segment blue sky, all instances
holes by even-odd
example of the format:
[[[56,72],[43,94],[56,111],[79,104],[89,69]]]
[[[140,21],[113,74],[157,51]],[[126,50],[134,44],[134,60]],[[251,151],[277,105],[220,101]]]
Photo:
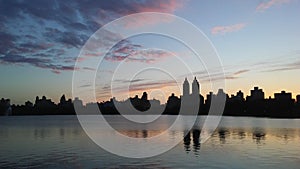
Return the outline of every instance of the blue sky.
[[[72,78],[73,71],[81,71],[74,67],[76,60],[81,48],[93,33],[107,23],[125,15],[141,12],[160,12],[174,14],[187,20],[202,30],[216,48],[222,62],[226,80],[226,92],[231,94],[241,90],[247,95],[254,86],[259,86],[263,88],[267,96],[272,96],[275,91],[287,90],[295,95],[300,93],[300,81],[299,77],[300,69],[300,23],[299,18],[300,0],[275,0],[223,1],[219,0],[209,1],[198,1],[194,0],[184,1],[128,1],[124,0],[100,1],[94,1],[90,0],[80,1],[29,0],[29,1],[0,0],[0,74],[2,78],[0,85],[0,97],[10,98],[13,103],[21,104],[28,100],[34,101],[35,96],[45,95],[56,102],[63,93],[71,98]],[[157,48],[165,50],[153,50],[142,53],[149,62],[132,61],[126,63],[124,69],[129,71],[133,67],[151,66],[153,62],[157,64],[168,64],[176,67],[176,62],[167,51],[175,53],[188,63],[193,65],[193,61],[189,61],[190,53],[179,43],[165,37],[150,35],[129,38],[112,50],[125,49],[121,55],[127,57],[126,53],[149,48]],[[162,89],[168,96],[172,91],[179,96],[180,92],[165,75],[155,76],[146,74],[137,76],[136,84],[129,95],[140,94],[143,89],[155,90]],[[115,67],[124,59],[112,54],[98,69],[111,73]],[[108,99],[109,87],[101,86],[97,95],[99,101]],[[209,84],[204,77],[196,73],[203,87],[202,94],[206,94],[209,90]],[[102,76],[95,81],[109,86],[109,80]],[[170,69],[176,76],[177,80],[183,81],[182,73]],[[199,64],[199,72],[204,67]],[[157,98],[163,97],[156,94]],[[189,77],[190,82],[193,77]],[[120,81],[125,79],[116,79]]]

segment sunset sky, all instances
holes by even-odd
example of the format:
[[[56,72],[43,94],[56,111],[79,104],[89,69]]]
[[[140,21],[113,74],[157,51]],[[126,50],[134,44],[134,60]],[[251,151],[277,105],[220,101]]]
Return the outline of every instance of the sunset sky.
[[[172,14],[183,18],[195,25],[205,34],[217,50],[224,69],[226,85],[225,91],[229,94],[234,94],[239,90],[244,91],[245,95],[249,95],[249,91],[255,86],[263,88],[267,97],[283,90],[293,93],[293,97],[300,93],[300,18],[300,0],[254,0],[242,1],[238,0],[226,1],[217,0],[209,1],[188,0],[184,1],[136,1],[114,0],[105,1],[83,0],[67,0],[63,1],[47,0],[0,0],[0,97],[10,98],[12,103],[22,104],[27,100],[34,101],[35,96],[46,96],[57,102],[61,95],[72,96],[72,81],[73,71],[89,70],[87,67],[74,68],[75,63],[81,49],[90,36],[102,26],[120,17],[140,12],[160,12]],[[127,58],[124,70],[128,69],[129,74],[132,67],[143,67],[155,64],[162,64],[172,67],[180,66],[174,57],[174,53],[192,67],[199,67],[199,71],[193,72],[199,80],[202,86],[202,94],[205,95],[210,91],[208,78],[201,73],[204,68],[200,65],[194,65],[190,58],[192,54],[179,43],[165,37],[149,35],[128,38],[118,44],[110,55],[106,57],[105,61],[99,65],[99,71],[110,74],[114,73],[115,67]],[[168,78],[166,74],[155,75],[146,72],[144,75],[136,75],[130,95],[139,94],[143,91],[153,92],[151,96],[164,100],[154,93],[160,89],[166,91],[166,96],[173,92],[179,96],[181,91]],[[102,84],[97,90],[98,102],[109,99],[110,82],[104,74],[95,81]],[[170,74],[183,83],[185,74],[174,69]],[[129,29],[141,26],[145,21],[131,25],[127,24]],[[129,79],[115,79],[119,84]],[[191,83],[194,77],[188,77]],[[217,80],[218,76],[210,78]]]

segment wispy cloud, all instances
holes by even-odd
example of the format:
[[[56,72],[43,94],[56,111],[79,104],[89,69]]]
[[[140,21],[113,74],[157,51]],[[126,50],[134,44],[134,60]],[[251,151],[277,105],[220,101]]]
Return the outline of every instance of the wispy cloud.
[[[291,2],[289,1],[291,0],[270,0],[266,2],[262,2],[256,7],[256,11],[258,12],[262,12],[268,9],[273,6],[282,4],[287,3]]]
[[[236,23],[238,24],[223,26],[216,26],[211,29],[211,34],[215,35],[218,34],[224,34],[232,32],[238,31],[242,29],[246,26],[246,23]]]
[[[131,80],[121,79],[117,79],[113,81],[116,81],[114,82],[127,83],[134,83],[144,81],[147,79],[135,79]]]
[[[259,62],[244,63],[239,66],[241,66],[245,69],[241,70],[242,72],[247,70],[258,73],[275,72],[280,72],[294,70],[299,70],[300,68],[300,51],[298,50],[294,50],[281,55],[270,57],[272,58],[267,58],[263,60],[257,61]]]
[[[175,54],[164,50],[158,49],[144,49],[144,47],[143,46],[131,43],[127,40],[124,40],[112,48],[112,50],[106,55],[105,60],[112,61],[117,61],[117,62],[125,60],[127,62],[139,62],[151,64],[151,63],[155,63],[169,57],[175,56]]]
[[[200,81],[202,83],[212,82],[216,81],[225,80],[233,80],[238,79],[243,77],[241,75],[251,71],[250,69],[233,70],[229,68],[224,68],[224,72],[218,70],[220,69],[210,70],[212,71],[208,73],[208,72],[204,70],[195,72],[193,72],[193,75],[197,77]],[[186,74],[179,76],[181,79],[185,77],[194,78],[189,76],[191,75],[189,74]],[[235,67],[234,69],[236,69]]]
[[[160,89],[164,87],[176,86],[178,84],[174,81],[170,80],[150,81],[145,82],[144,83],[145,79],[136,79],[138,80],[134,82],[136,83],[131,84],[129,90],[131,92],[141,92],[149,90],[158,89]],[[123,87],[125,86],[120,85],[119,86],[114,88],[114,91],[116,91],[120,93],[126,93],[128,92],[126,88]],[[102,93],[109,92],[110,92],[111,88],[110,86],[103,86],[101,90]]]
[[[261,71],[263,72],[279,72],[293,70],[300,70],[300,60],[292,63],[284,63],[278,64],[274,66],[271,66],[267,69]]]
[[[248,72],[251,70],[247,70],[231,71],[228,70],[223,73],[221,72],[212,73],[208,75],[209,74],[200,74],[197,76],[200,80],[201,83],[209,82],[213,82],[223,80],[233,80],[241,78],[241,74],[243,74]]]
[[[233,75],[239,75],[243,73],[249,72],[251,70],[245,69],[243,70],[241,70],[233,73]]]
[[[178,84],[174,81],[170,81],[164,80],[166,81],[152,82],[144,83],[134,84],[130,86],[130,90],[131,92],[142,91],[150,90],[155,89],[160,89],[164,87],[176,86]]]

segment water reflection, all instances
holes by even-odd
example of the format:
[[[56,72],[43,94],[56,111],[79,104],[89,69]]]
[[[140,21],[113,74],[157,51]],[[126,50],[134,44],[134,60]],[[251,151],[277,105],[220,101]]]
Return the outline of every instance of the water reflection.
[[[261,144],[263,140],[264,141],[266,138],[266,131],[265,133],[264,129],[260,128],[254,128],[253,131],[252,136],[253,140],[255,140],[257,144]]]
[[[65,129],[64,128],[60,128],[59,131],[61,139],[62,138],[64,138],[65,133]]]
[[[189,153],[191,150],[191,137],[192,137],[193,143],[193,153],[194,151],[195,155],[199,155],[200,147],[201,146],[200,141],[200,135],[201,131],[198,129],[194,129],[191,131],[184,131],[184,137],[183,142],[186,153]],[[191,135],[192,132],[192,136]]]
[[[41,139],[44,140],[46,136],[52,135],[51,134],[49,130],[47,132],[47,129],[43,128],[34,128],[34,137],[37,141],[37,139]]]
[[[226,142],[226,138],[229,134],[229,131],[228,130],[224,128],[221,128],[218,130],[218,134],[220,141],[221,144],[225,144]]]
[[[133,130],[119,129],[116,131],[124,135],[125,136],[131,137],[134,138],[148,138],[156,136],[160,134],[161,134],[162,131],[158,130],[148,130],[142,129],[144,130],[137,130],[139,129]]]
[[[251,138],[258,145],[263,144],[266,139],[266,135],[267,135],[265,130],[261,128],[256,128],[245,130],[241,128],[235,129],[237,128],[220,128],[216,130],[211,139],[213,140],[216,138],[220,139],[219,140],[219,144],[221,145],[226,144],[228,139],[231,143],[233,140],[237,140],[244,141],[244,140],[249,141]],[[183,146],[186,153],[193,151],[195,155],[199,155],[201,145],[200,142],[200,138],[201,130],[197,129],[194,129],[190,131],[184,131],[183,134],[184,135],[183,142]],[[288,132],[280,137],[276,136],[277,134],[276,130],[269,130],[270,134],[277,137],[277,141],[285,141],[291,138],[296,137],[295,135],[288,135],[289,132],[294,129],[286,129],[286,132]],[[271,136],[269,140],[273,139]],[[239,137],[234,137],[237,136]]]
[[[300,151],[300,128],[288,126],[289,124],[300,125],[300,120],[290,120],[282,122],[277,120],[267,119],[265,123],[255,123],[261,119],[239,118],[238,122],[243,120],[243,124],[249,122],[248,126],[240,125],[234,120],[227,118],[223,119],[224,124],[217,128],[213,135],[207,142],[200,144],[201,140],[201,127],[197,126],[190,130],[183,127],[176,130],[169,131],[167,142],[177,137],[183,141],[173,149],[159,156],[145,159],[125,159],[109,153],[101,149],[91,141],[82,129],[75,117],[65,117],[61,120],[54,117],[38,117],[28,120],[20,121],[13,119],[8,119],[0,120],[0,168],[123,168],[141,168],[145,166],[161,168],[218,168],[217,165],[223,168],[265,168],[297,168],[299,164],[300,159],[299,155]],[[118,131],[124,135],[135,138],[148,138],[153,137],[162,133],[165,127],[161,127],[156,126],[151,129],[129,127],[125,124],[119,123],[117,119],[112,119],[117,123]],[[278,127],[277,123],[286,124],[284,127]],[[249,165],[238,166],[247,163],[248,161]],[[68,119],[69,123],[63,123]],[[275,127],[270,124],[274,123]],[[98,130],[102,132],[106,131]]]
[[[183,141],[185,150],[188,154],[191,150],[190,148],[191,138],[190,131],[184,131],[184,138]]]
[[[245,138],[246,136],[246,135],[245,131],[240,129],[238,132],[239,139],[241,140]]]

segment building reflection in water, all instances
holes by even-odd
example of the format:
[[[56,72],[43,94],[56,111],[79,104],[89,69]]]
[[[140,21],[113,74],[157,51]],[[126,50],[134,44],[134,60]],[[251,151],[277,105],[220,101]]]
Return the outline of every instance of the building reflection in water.
[[[187,154],[188,153],[191,151],[191,139],[193,142],[193,149],[192,151],[196,154],[194,155],[199,155],[201,143],[200,145],[200,135],[201,131],[198,129],[192,129],[192,131],[184,131],[184,140],[183,138],[184,144],[184,148]]]
[[[212,136],[212,143],[215,145],[214,140],[218,139],[220,145],[225,144],[227,144],[226,141],[231,141],[236,139],[239,140],[249,141],[253,140],[258,145],[263,144],[266,140],[266,135],[267,135],[265,130],[261,128],[254,128],[249,130],[245,130],[240,128],[236,129],[218,128]],[[193,152],[196,156],[200,155],[200,151],[201,145],[200,140],[201,130],[197,129],[193,129],[190,131],[186,130],[183,132],[184,136],[183,140],[183,144],[185,152],[188,153]],[[286,134],[281,134],[281,137],[277,136],[278,141],[279,140],[290,140],[294,137],[290,136],[296,134],[287,135],[291,131],[285,130],[280,133],[284,133]],[[276,137],[277,130],[271,130],[268,132],[272,132]]]
[[[221,144],[225,144],[226,142],[226,138],[229,134],[229,131],[228,130],[224,128],[220,128],[218,131],[218,133],[219,139]]]
[[[183,138],[184,144],[184,148],[187,153],[189,153],[191,151],[190,146],[191,139],[190,136],[191,138],[190,131],[184,131],[184,140]]]
[[[263,140],[264,141],[266,137],[266,132],[261,128],[254,128],[253,131],[252,136],[253,140],[255,140],[257,144],[261,144]]]
[[[117,130],[119,133],[129,137],[136,138],[150,138],[158,135],[162,133],[164,131],[158,130],[145,130],[147,129],[141,130],[128,130],[125,129],[121,130]]]
[[[238,132],[239,139],[242,140],[246,137],[246,135],[245,131],[240,129]]]

